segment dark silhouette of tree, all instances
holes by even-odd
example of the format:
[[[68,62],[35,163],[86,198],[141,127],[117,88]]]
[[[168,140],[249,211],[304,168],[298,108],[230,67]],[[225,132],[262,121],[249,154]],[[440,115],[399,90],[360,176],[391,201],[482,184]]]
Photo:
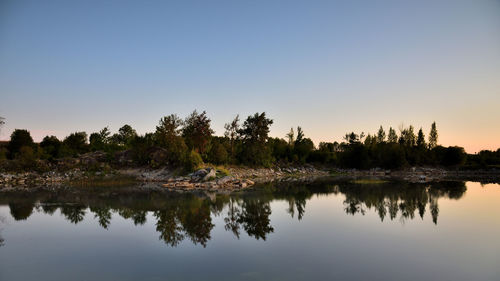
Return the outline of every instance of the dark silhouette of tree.
[[[62,144],[59,139],[55,136],[45,136],[40,144],[40,146],[44,152],[47,156],[49,160],[51,160],[59,157],[61,146]]]
[[[386,134],[382,126],[380,126],[379,130],[378,130],[376,139],[378,143],[381,143],[385,141],[386,135]]]
[[[64,146],[68,149],[70,154],[74,156],[78,154],[84,153],[87,152],[88,147],[87,140],[87,133],[83,132],[75,132],[66,137],[63,142]]]
[[[89,141],[90,149],[95,151],[96,150],[103,150],[110,140],[110,134],[111,134],[108,127],[103,128],[103,129],[96,133],[92,133],[89,137]]]
[[[266,166],[270,165],[271,159],[271,154],[269,149],[266,145],[270,128],[273,123],[273,120],[266,118],[265,112],[261,113],[256,113],[252,116],[248,116],[239,132],[243,139],[243,147],[241,157],[242,162],[246,164],[257,165],[262,165]]]
[[[20,153],[22,147],[29,147],[33,149],[35,145],[29,131],[22,129],[15,129],[13,133],[11,135],[9,143],[7,147],[7,148],[9,152],[10,159],[12,159],[17,156],[16,155]]]
[[[425,137],[423,133],[422,128],[420,128],[418,132],[418,134],[416,144],[419,148],[425,148],[426,144],[425,141]]]
[[[305,163],[307,159],[310,154],[314,149],[314,144],[311,139],[305,137],[304,133],[301,127],[297,127],[297,137],[295,140],[293,148],[293,152],[299,162],[304,163]]]
[[[431,126],[431,131],[430,129],[428,144],[430,149],[432,149],[436,147],[437,146],[438,138],[438,134],[436,126],[436,122],[433,122]]]
[[[396,143],[398,139],[398,137],[395,130],[391,127],[389,129],[388,138],[388,142],[391,143]]]
[[[118,145],[124,147],[130,147],[133,142],[138,135],[135,129],[133,129],[130,125],[126,124],[119,128],[118,133],[113,135],[112,137],[112,141]]]

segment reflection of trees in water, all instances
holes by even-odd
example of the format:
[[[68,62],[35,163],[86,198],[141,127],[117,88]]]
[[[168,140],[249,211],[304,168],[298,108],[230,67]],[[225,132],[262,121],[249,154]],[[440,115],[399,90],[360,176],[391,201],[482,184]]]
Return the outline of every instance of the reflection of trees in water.
[[[98,220],[99,225],[105,229],[109,229],[108,228],[111,222],[111,212],[110,208],[106,207],[90,207],[90,211],[94,213],[94,218],[97,218]]]
[[[238,204],[237,200],[234,198],[230,198],[228,204],[228,210],[227,215],[224,219],[225,225],[225,230],[227,231],[231,231],[239,240],[240,236],[240,224],[237,219],[241,216],[241,208]]]
[[[147,215],[147,211],[143,210],[136,210],[128,208],[123,208],[118,210],[118,214],[125,219],[131,219],[134,223],[134,225],[143,225],[145,224],[147,220],[146,215]]]
[[[270,225],[270,221],[269,217],[271,213],[271,210],[269,202],[264,202],[257,199],[251,200],[244,200],[241,206],[241,211],[237,219],[237,222],[242,225],[245,230],[249,236],[253,236],[257,239],[261,239],[266,240],[267,234],[273,232],[274,228]]]
[[[12,217],[17,221],[22,220],[26,220],[32,213],[35,206],[35,202],[27,200],[23,201],[14,201],[9,203],[10,212]]]
[[[110,227],[113,214],[117,214],[139,226],[146,223],[148,212],[151,212],[155,220],[155,226],[161,240],[173,248],[186,239],[205,247],[211,238],[211,232],[214,227],[212,216],[222,216],[225,230],[230,232],[239,239],[242,231],[255,238],[265,240],[274,230],[270,220],[271,210],[270,203],[274,200],[285,200],[288,204],[287,211],[293,219],[296,215],[299,221],[305,216],[306,203],[313,196],[322,196],[330,194],[343,194],[345,198],[343,207],[346,214],[353,215],[359,214],[364,215],[370,210],[375,211],[383,222],[387,217],[391,220],[398,218],[403,223],[418,216],[423,219],[428,209],[435,225],[439,214],[438,198],[460,199],[466,190],[465,183],[450,182],[426,185],[400,184],[359,185],[344,183],[334,185],[326,184],[275,186],[270,184],[254,192],[231,195],[220,195],[211,199],[191,195],[170,195],[150,193],[131,196],[127,194],[111,196],[91,196],[77,200],[73,198],[59,198],[52,193],[40,198],[16,198],[8,201],[12,217],[16,220],[26,220],[33,212],[34,208],[52,216],[59,207],[62,216],[75,225],[84,220],[87,208],[93,214],[99,225],[105,229]],[[60,204],[61,201],[78,202],[74,204]]]
[[[169,245],[176,246],[187,237],[195,244],[201,244],[204,248],[211,237],[210,234],[213,227],[215,226],[212,221],[209,201],[198,198],[194,198],[188,202],[184,201],[180,201],[179,204],[170,204],[163,209],[154,212],[154,215],[157,220],[156,225],[156,229],[160,234],[160,238]]]
[[[85,216],[85,212],[86,206],[78,204],[75,205],[71,204],[72,205],[66,204],[68,205],[65,205],[60,208],[61,212],[66,219],[72,223],[77,224],[83,220]]]
[[[5,218],[2,216],[0,216],[0,232],[3,228],[3,225],[5,221]],[[4,246],[5,245],[5,241],[3,237],[0,234],[0,247]]]
[[[443,183],[435,183],[427,186],[406,184],[394,185],[372,185],[368,186],[354,185],[348,185],[340,186],[339,189],[345,195],[344,208],[347,214],[353,215],[359,213],[363,215],[366,213],[366,209],[373,209],[377,212],[382,222],[388,213],[392,221],[399,215],[400,221],[403,223],[408,220],[414,219],[416,211],[423,220],[428,204],[433,223],[437,224],[437,220],[439,213],[438,198],[445,197],[451,199],[458,199],[462,197],[465,192],[467,186],[462,182],[445,182]]]

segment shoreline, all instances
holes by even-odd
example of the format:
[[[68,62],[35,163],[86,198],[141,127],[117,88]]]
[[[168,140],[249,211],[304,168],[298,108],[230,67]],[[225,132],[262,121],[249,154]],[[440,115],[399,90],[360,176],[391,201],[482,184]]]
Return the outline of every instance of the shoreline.
[[[173,170],[165,168],[157,169],[140,168],[118,169],[109,173],[97,172],[89,172],[76,169],[64,172],[53,171],[44,173],[31,172],[17,173],[0,173],[0,193],[11,191],[27,191],[39,189],[55,190],[77,187],[135,186],[139,189],[163,189],[175,191],[212,191],[228,193],[249,188],[257,184],[280,182],[309,182],[325,178],[336,180],[354,181],[364,179],[374,182],[381,181],[402,181],[414,183],[423,183],[441,181],[475,181],[483,183],[500,183],[500,171],[492,170],[447,170],[438,168],[415,167],[410,169],[390,171],[381,169],[361,170],[330,169],[308,165],[292,166],[267,168],[231,167],[226,168],[216,167],[206,167],[189,174],[180,176]]]

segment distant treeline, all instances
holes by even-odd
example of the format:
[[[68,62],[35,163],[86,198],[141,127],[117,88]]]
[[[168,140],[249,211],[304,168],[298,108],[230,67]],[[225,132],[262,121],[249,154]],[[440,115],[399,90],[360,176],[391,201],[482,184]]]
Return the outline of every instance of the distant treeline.
[[[496,151],[485,151],[472,155],[467,155],[462,147],[453,146],[445,147],[439,145],[436,124],[432,124],[427,138],[421,127],[416,134],[413,126],[399,128],[398,132],[391,127],[387,131],[381,126],[375,134],[355,133],[348,133],[341,142],[322,142],[316,147],[311,139],[307,138],[301,127],[292,128],[285,138],[270,138],[269,133],[273,120],[269,119],[264,112],[248,116],[242,123],[238,115],[230,122],[226,124],[224,136],[214,136],[210,120],[205,111],[200,113],[195,110],[183,120],[174,114],[161,118],[154,132],[139,135],[130,125],[124,125],[113,135],[107,127],[88,136],[86,132],[74,132],[62,140],[54,136],[46,136],[39,144],[34,142],[28,130],[20,129],[14,130],[8,143],[0,147],[0,159],[7,159],[11,166],[27,169],[35,166],[41,162],[54,163],[61,159],[77,157],[85,153],[99,151],[104,153],[104,162],[119,165],[161,167],[159,166],[180,167],[192,170],[204,163],[220,165],[228,164],[269,167],[275,164],[293,164],[316,163],[338,167],[364,169],[377,167],[389,169],[396,169],[411,166],[434,166],[478,168],[496,167],[500,166],[500,149]]]

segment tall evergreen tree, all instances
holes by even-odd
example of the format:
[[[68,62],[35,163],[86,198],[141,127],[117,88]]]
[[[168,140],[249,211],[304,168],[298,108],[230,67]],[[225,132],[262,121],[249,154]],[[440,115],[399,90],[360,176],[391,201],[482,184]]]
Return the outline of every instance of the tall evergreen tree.
[[[431,126],[431,129],[429,135],[429,139],[428,144],[430,149],[432,149],[436,147],[437,146],[438,138],[438,134],[436,126],[436,122],[433,122]]]
[[[378,143],[381,143],[385,141],[386,134],[382,126],[380,126],[379,130],[378,130],[376,139]]]
[[[396,143],[398,139],[398,137],[395,130],[391,127],[389,129],[388,138],[388,142],[391,143]]]
[[[426,143],[425,145],[425,136],[424,136],[422,128],[420,128],[418,132],[417,140],[416,145],[419,147],[425,147]]]

